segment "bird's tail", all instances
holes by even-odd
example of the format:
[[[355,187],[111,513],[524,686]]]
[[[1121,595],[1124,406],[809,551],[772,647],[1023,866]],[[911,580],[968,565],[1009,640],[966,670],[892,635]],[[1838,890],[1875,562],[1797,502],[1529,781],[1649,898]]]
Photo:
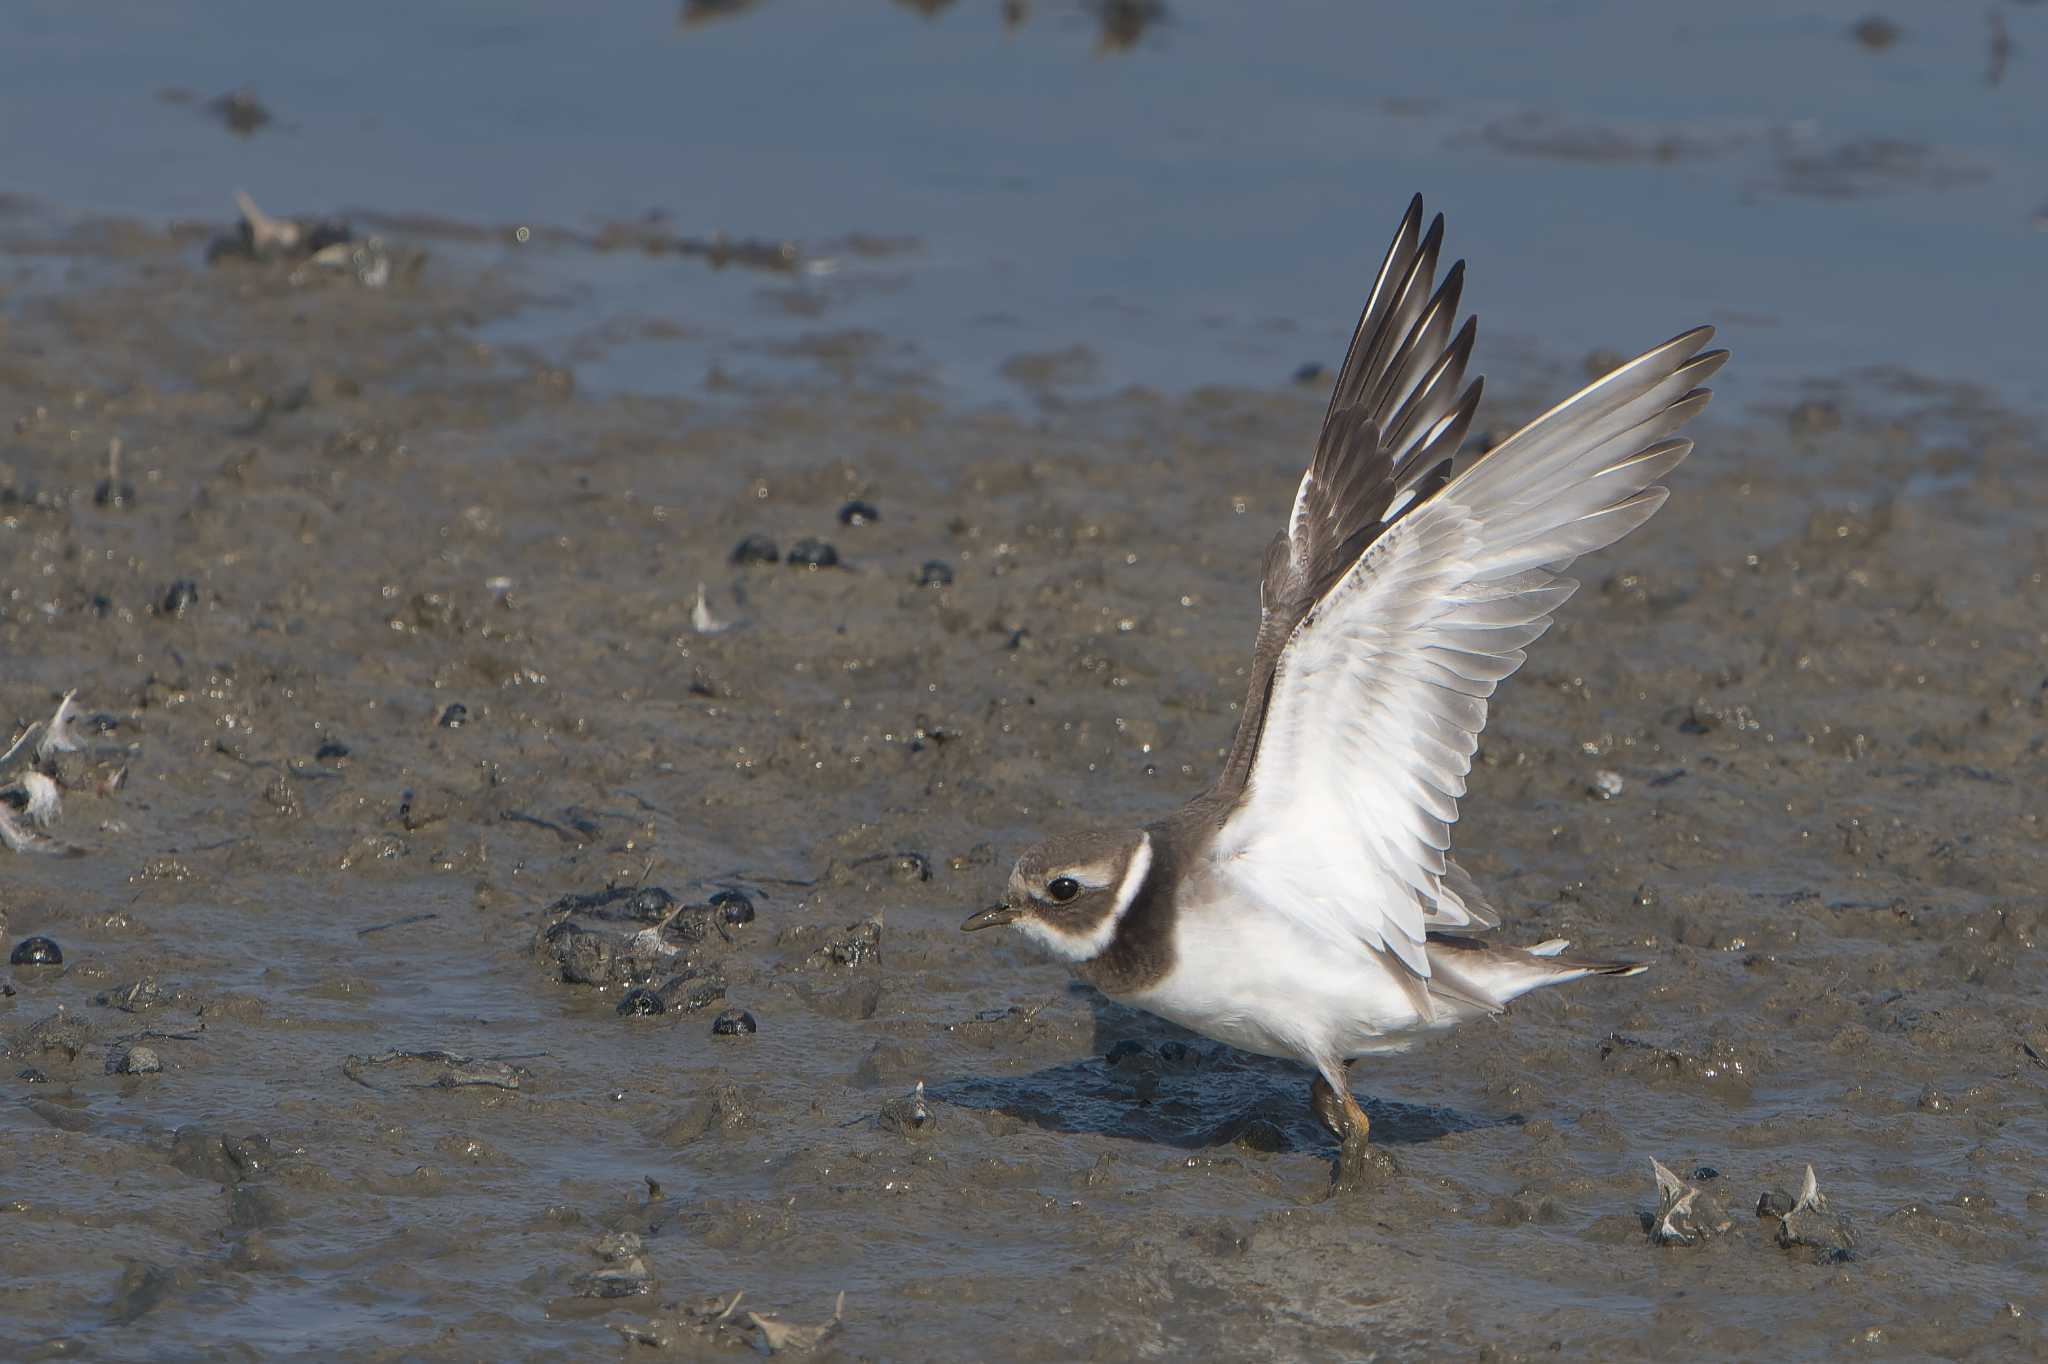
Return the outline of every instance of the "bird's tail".
[[[1569,940],[1552,939],[1524,948],[1468,936],[1431,933],[1425,942],[1430,968],[1427,989],[1442,1000],[1487,1014],[1499,1014],[1514,999],[1534,989],[1596,975],[1630,976],[1649,969],[1646,963],[1596,959],[1564,954]]]

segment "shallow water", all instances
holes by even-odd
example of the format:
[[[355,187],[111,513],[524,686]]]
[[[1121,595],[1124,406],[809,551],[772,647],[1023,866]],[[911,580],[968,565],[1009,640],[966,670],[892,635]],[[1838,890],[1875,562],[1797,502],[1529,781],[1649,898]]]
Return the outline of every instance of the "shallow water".
[[[77,6],[36,2],[17,9],[17,35],[0,54],[0,127],[8,127],[11,187],[80,210],[216,220],[236,186],[281,212],[423,215],[448,226],[597,228],[659,213],[669,234],[792,240],[819,273],[714,272],[693,258],[492,246],[556,305],[505,323],[497,339],[544,343],[593,387],[697,393],[706,382],[811,371],[818,333],[840,339],[823,366],[971,402],[1040,395],[1045,366],[1004,369],[1019,354],[1057,357],[1055,392],[1281,380],[1305,362],[1333,362],[1392,220],[1414,190],[1448,212],[1489,337],[1539,338],[1562,353],[1641,348],[1697,320],[1713,320],[1746,361],[1727,381],[1736,400],[1777,399],[1797,380],[1879,364],[1988,385],[2033,408],[2048,403],[2031,303],[2048,268],[2047,11],[2029,4],[1894,14],[1895,40],[1877,50],[1851,36],[1864,4],[1743,1],[1681,11],[1602,0],[1438,6],[1168,4],[1122,48],[1104,38],[1152,5],[1036,3],[1013,25],[997,2],[924,5],[768,0],[717,22],[678,22],[711,7],[640,6],[591,22],[584,7],[551,0],[431,9],[376,0],[318,14],[261,4]],[[274,119],[243,137],[204,112],[203,101],[247,87]]]
[[[1974,322],[1933,358],[1898,326],[1831,348],[1811,307],[1732,326],[1742,350],[1659,519],[1582,570],[1585,589],[1494,709],[1457,846],[1525,942],[1552,935],[1653,962],[1650,974],[1532,995],[1511,1016],[1355,1074],[1399,1172],[1366,1196],[1326,1201],[1330,1156],[1295,1067],[1240,1056],[1093,999],[1017,944],[957,933],[1027,839],[1069,824],[1149,817],[1202,785],[1230,732],[1255,610],[1249,574],[1288,501],[1324,395],[1286,374],[1334,351],[1356,289],[1405,193],[1335,174],[1332,149],[1218,113],[1259,74],[1229,16],[1178,6],[1129,53],[1096,56],[1093,20],[1043,4],[1008,38],[987,10],[764,6],[651,44],[525,12],[408,23],[416,60],[467,53],[461,79],[365,78],[344,33],[280,45],[259,8],[202,28],[150,17],[97,41],[150,118],[65,118],[68,11],[43,10],[0,98],[101,137],[93,158],[31,149],[30,202],[1,214],[0,713],[16,731],[72,688],[108,728],[66,771],[68,859],[0,854],[0,940],[54,936],[66,962],[0,975],[0,1357],[492,1358],[752,1349],[748,1310],[844,1327],[821,1355],[871,1358],[2020,1357],[2041,1350],[2048,1129],[2040,802],[2048,769],[2043,435],[1985,275],[2029,258],[2017,172],[1943,190],[1973,244],[1900,282]],[[911,70],[980,93],[1018,62],[1088,87],[1059,102],[1017,87],[1007,107],[1206,130],[1176,162],[1028,120],[1035,220],[932,170],[913,214],[853,151],[888,133],[873,110],[720,130],[736,161],[803,144],[857,185],[823,207],[784,175],[678,231],[911,232],[922,245],[869,268],[906,277],[800,318],[758,294],[788,280],[546,238],[515,251],[463,226],[528,216],[514,171],[553,183],[555,225],[638,211],[646,159],[711,153],[654,137],[649,105],[741,90],[750,53],[778,45],[819,68],[865,33]],[[1578,379],[1581,353],[1721,315],[1735,257],[1809,287],[1750,227],[1785,212],[1810,266],[1826,222],[1886,222],[1905,239],[1938,197],[1910,186],[1843,201],[1743,190],[1756,148],[1711,159],[1732,237],[1671,242],[1691,282],[1662,282],[1616,228],[1612,299],[1529,253],[1564,249],[1555,222],[1494,217],[1507,168],[1580,186],[1541,212],[1583,226],[1581,193],[1716,193],[1667,167],[1536,163],[1460,143],[1461,119],[1421,125],[1487,320],[1488,427],[1527,417]],[[1754,74],[1753,112],[1775,61],[1858,72],[1838,108],[2015,167],[2030,153],[1998,132],[2039,94],[1971,82],[1964,22],[1865,53],[1833,10],[1770,23],[1738,8],[1697,41]],[[703,1009],[620,1017],[621,989],[568,984],[543,933],[557,899],[616,883],[752,895],[754,921],[669,945],[724,997]],[[276,182],[274,208],[363,206],[427,261],[380,292],[282,266],[199,263],[221,188]],[[1851,1260],[1778,1247],[1752,1208],[1808,1166],[1857,1235]],[[1290,105],[1371,109],[1337,43],[1267,24]],[[566,73],[524,116],[552,132],[510,161],[477,93],[487,57]],[[1702,1247],[1651,1246],[1652,1156],[1723,1201],[1733,1225]],[[1086,222],[1163,224],[1205,163],[1212,215],[1146,273]],[[239,141],[156,86],[213,90],[250,79],[284,124]],[[840,570],[730,563],[747,532],[833,542]],[[596,1298],[599,1242],[636,1233],[645,1292]],[[1622,74],[1573,116],[1639,118],[1654,80]],[[1209,274],[1217,310],[1298,329],[1204,328],[1178,282]],[[1504,15],[1471,81],[1501,74],[1538,31]],[[717,387],[643,368],[669,346],[731,367]],[[1564,6],[1543,41],[1571,48],[1623,11]],[[1101,356],[1093,380],[1051,366],[1003,362],[1086,340]],[[135,1041],[158,1051],[161,1074],[108,1075],[106,1058]],[[854,320],[882,339],[760,352]],[[117,437],[133,500],[92,497]],[[989,300],[1022,320],[1001,335],[962,324]],[[962,164],[992,110],[960,98]],[[673,314],[696,335],[610,340]],[[728,1005],[759,1020],[754,1036],[711,1034]],[[1283,232],[1265,194],[1315,202]],[[727,632],[692,628],[696,583]],[[932,1122],[897,1120],[920,1081]],[[1105,190],[1120,157],[1145,192]],[[1826,358],[1778,366],[1799,336]],[[2043,11],[2003,11],[2018,42]]]

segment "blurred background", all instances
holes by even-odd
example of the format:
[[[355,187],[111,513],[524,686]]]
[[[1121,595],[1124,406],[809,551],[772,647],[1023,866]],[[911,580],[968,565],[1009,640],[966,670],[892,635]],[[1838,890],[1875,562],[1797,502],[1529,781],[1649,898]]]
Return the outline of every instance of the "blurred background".
[[[1593,0],[1246,5],[1190,0],[693,0],[591,6],[574,0],[354,1],[346,5],[22,0],[0,53],[0,123],[16,210],[228,223],[237,187],[275,213],[342,216],[389,238],[515,270],[536,301],[493,334],[543,348],[589,389],[686,393],[817,368],[863,383],[916,385],[963,405],[1145,385],[1171,392],[1218,380],[1263,386],[1335,361],[1384,242],[1412,191],[1450,215],[1449,252],[1473,260],[1466,301],[1482,315],[1482,365],[1530,345],[1555,360],[1641,347],[1696,321],[1715,321],[1740,358],[1723,389],[1736,403],[1787,400],[1798,381],[1885,365],[1938,380],[1976,381],[2025,408],[2048,401],[2036,316],[2048,279],[2048,6],[1771,0],[1677,7]]]

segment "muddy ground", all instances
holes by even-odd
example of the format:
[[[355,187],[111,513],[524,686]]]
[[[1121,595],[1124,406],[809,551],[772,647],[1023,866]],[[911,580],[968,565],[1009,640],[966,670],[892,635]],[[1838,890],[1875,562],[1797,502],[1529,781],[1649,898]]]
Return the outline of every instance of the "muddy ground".
[[[1505,1019],[1355,1073],[1400,1173],[1369,1195],[1327,1199],[1332,1145],[1307,1115],[1305,1072],[1237,1054],[1093,999],[1019,943],[959,934],[1025,841],[1060,826],[1149,816],[1203,785],[1234,724],[1261,548],[1282,515],[1324,398],[1313,386],[1043,403],[1012,414],[954,414],[907,385],[812,384],[684,399],[581,397],[573,373],[476,337],[526,300],[488,265],[441,259],[370,291],[347,274],[202,260],[203,235],[108,222],[49,234],[5,227],[15,292],[0,302],[0,714],[15,734],[76,688],[91,745],[62,759],[64,856],[0,853],[4,939],[54,938],[61,966],[9,966],[0,1007],[0,1338],[10,1359],[656,1357],[801,1348],[748,1317],[836,1328],[822,1358],[2012,1358],[2041,1351],[2048,1296],[2048,1008],[2042,1001],[2048,476],[2038,426],[1978,393],[1892,374],[1819,384],[1796,411],[1719,412],[1649,530],[1581,568],[1586,587],[1494,710],[1457,846],[1526,942],[1553,935],[1654,962],[1650,974],[1534,995]],[[1836,1223],[1789,1249],[1755,1205],[1812,1165]],[[1481,422],[1508,425],[1578,378],[1578,362],[1524,357]],[[1655,1245],[1654,1157],[1694,1187],[1699,1245]],[[836,567],[731,561],[745,535],[829,542]],[[723,633],[692,624],[699,582]],[[663,1011],[619,1012],[636,985]],[[730,1008],[759,1030],[713,1034]]]

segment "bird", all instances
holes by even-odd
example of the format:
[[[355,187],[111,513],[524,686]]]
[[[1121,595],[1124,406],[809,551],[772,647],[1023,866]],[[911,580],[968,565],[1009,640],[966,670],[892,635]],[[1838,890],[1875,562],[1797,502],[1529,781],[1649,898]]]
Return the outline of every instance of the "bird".
[[[1015,862],[1002,901],[967,918],[964,931],[1011,926],[1104,995],[1246,1052],[1294,1060],[1311,1070],[1310,1111],[1339,1140],[1333,1186],[1356,1191],[1376,1177],[1369,1119],[1348,1086],[1351,1062],[1408,1048],[1428,1033],[1493,1015],[1530,990],[1594,975],[1634,975],[1646,964],[1576,955],[1558,938],[1521,948],[1487,935],[1501,917],[1449,850],[1490,699],[1577,588],[1568,567],[1643,525],[1669,496],[1663,480],[1694,448],[1675,433],[1704,406],[1727,351],[1707,349],[1714,329],[1695,326],[1619,365],[1496,444],[1466,443],[1483,382],[1465,382],[1477,319],[1457,324],[1465,262],[1438,276],[1444,217],[1424,225],[1420,194],[1403,215],[1360,316],[1287,520],[1265,551],[1248,692],[1218,777],[1180,808],[1144,826],[1071,831],[1031,846]]]

